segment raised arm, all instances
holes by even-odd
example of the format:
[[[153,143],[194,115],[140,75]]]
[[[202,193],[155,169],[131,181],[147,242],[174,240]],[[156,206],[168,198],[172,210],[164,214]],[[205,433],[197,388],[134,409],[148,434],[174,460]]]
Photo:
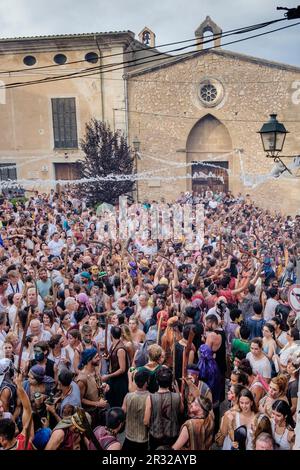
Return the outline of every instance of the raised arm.
[[[23,427],[22,434],[25,435],[29,432],[29,439],[33,439],[34,435],[34,430],[32,418],[32,410],[30,400],[28,396],[23,387],[23,378],[21,373],[18,373],[14,380],[17,387],[17,394],[20,400],[23,409],[22,416],[22,423]]]

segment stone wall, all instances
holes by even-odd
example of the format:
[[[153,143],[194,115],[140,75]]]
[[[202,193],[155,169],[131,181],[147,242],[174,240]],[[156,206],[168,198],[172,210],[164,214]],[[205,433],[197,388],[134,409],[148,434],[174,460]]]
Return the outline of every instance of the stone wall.
[[[286,139],[284,155],[300,155],[300,105],[297,101],[297,82],[300,88],[300,69],[227,52],[221,50],[212,52],[204,52],[191,59],[175,61],[172,65],[156,67],[142,73],[131,73],[128,79],[129,103],[129,135],[131,140],[137,135],[141,143],[141,158],[138,162],[138,171],[153,171],[153,176],[179,176],[183,178],[172,182],[152,182],[144,180],[139,185],[139,199],[145,197],[157,199],[163,196],[170,201],[177,197],[180,192],[190,189],[190,180],[183,177],[190,172],[190,168],[176,168],[168,162],[187,163],[193,159],[187,151],[188,139],[191,131],[201,118],[211,114],[227,131],[219,134],[220,141],[211,138],[210,130],[204,131],[197,144],[197,139],[192,143],[193,151],[197,153],[198,145],[199,160],[207,160],[209,153],[212,161],[216,156],[215,151],[218,146],[225,154],[229,149],[228,139],[224,137],[227,132],[230,137],[232,154],[223,158],[229,161],[229,187],[234,192],[250,193],[269,208],[275,203],[274,192],[278,193],[276,206],[280,207],[280,198],[285,191],[284,206],[280,209],[293,213],[298,212],[297,203],[300,198],[300,179],[287,183],[280,178],[273,181],[259,184],[251,191],[251,184],[256,182],[258,175],[268,175],[274,163],[265,157],[258,131],[271,113],[277,113],[279,121],[284,123],[289,132]],[[199,84],[208,77],[216,80],[223,89],[223,99],[214,107],[207,107],[199,100]],[[152,157],[166,160],[166,165],[155,161]],[[234,151],[242,148],[242,153]],[[205,157],[200,155],[205,151]]]

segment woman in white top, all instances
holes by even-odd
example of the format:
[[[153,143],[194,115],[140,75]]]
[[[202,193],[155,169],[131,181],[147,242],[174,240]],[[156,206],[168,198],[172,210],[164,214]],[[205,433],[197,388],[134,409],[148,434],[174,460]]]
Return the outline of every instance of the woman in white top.
[[[148,299],[149,301],[147,294],[141,294],[139,297],[139,303],[135,317],[139,320],[139,328],[142,330],[144,326],[147,320],[148,320],[152,317],[153,309],[148,304]]]
[[[53,312],[49,310],[45,310],[43,313],[42,318],[43,329],[44,331],[48,331],[51,335],[57,334],[58,328],[59,330],[59,325],[56,321],[55,323]]]
[[[275,443],[275,450],[291,450],[293,446],[295,439],[295,423],[292,417],[291,411],[289,405],[286,401],[282,400],[276,400],[272,406],[272,417],[271,421],[273,436]]]
[[[98,324],[98,317],[96,313],[92,313],[89,317],[88,322],[89,325],[92,329],[92,341],[95,341],[96,343],[96,338],[99,336],[100,332],[100,328]]]
[[[232,446],[232,441],[230,437],[230,432],[229,434],[230,428],[229,423],[231,422],[233,415],[232,413],[239,410],[238,399],[239,399],[239,395],[243,389],[247,388],[240,384],[234,384],[236,385],[231,385],[227,395],[228,400],[231,404],[231,408],[225,412],[222,418],[220,427],[219,431],[216,436],[216,442],[218,446],[222,446],[222,450],[231,450]]]
[[[66,340],[64,336],[57,334],[52,336],[48,343],[51,350],[51,351],[48,356],[48,358],[55,362],[56,367],[57,366],[59,372],[61,368],[68,366],[66,367],[69,367],[71,362],[66,350],[64,346]]]
[[[249,361],[253,370],[253,373],[262,377],[265,381],[269,382],[271,378],[271,367],[269,359],[265,355],[262,350],[263,342],[261,338],[254,338],[251,340],[250,351],[246,357]]]
[[[270,323],[266,323],[263,327],[263,351],[271,362],[273,357],[276,352],[275,331],[275,330],[274,326]]]
[[[281,320],[277,317],[273,317],[272,320],[271,319],[269,323],[270,323],[274,326],[275,330],[275,331],[276,353],[279,354],[282,349],[287,343],[287,334],[286,332],[282,330],[282,324]]]
[[[287,370],[286,369],[289,357],[299,348],[300,348],[299,344],[296,343],[297,340],[298,342],[300,337],[299,335],[299,331],[297,328],[293,327],[287,331],[287,343],[282,349],[280,353],[280,369],[283,371]]]
[[[226,433],[229,437],[232,443],[232,448],[238,448],[238,443],[234,439],[234,432],[241,426],[245,426],[247,430],[246,445],[246,450],[253,450],[253,439],[256,427],[257,416],[257,412],[255,404],[253,395],[248,389],[244,388],[239,394],[238,403],[237,402],[238,408],[232,411],[228,416],[228,421]]]
[[[259,405],[259,411],[264,414],[266,414],[270,419],[272,416],[272,407],[273,403],[277,400],[283,400],[289,402],[286,396],[288,381],[287,375],[280,374],[270,380],[269,389],[267,395],[260,400]]]

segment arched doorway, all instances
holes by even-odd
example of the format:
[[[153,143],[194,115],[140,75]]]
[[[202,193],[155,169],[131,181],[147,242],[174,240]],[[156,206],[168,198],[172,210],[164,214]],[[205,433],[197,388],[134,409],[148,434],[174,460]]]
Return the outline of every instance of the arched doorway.
[[[232,143],[230,135],[225,125],[211,114],[207,114],[196,123],[189,134],[186,147],[187,151],[187,163],[192,163],[191,172],[193,177],[190,182],[188,189],[198,193],[202,193],[209,189],[215,191],[215,190],[226,192],[229,188],[229,182],[228,171],[232,166],[232,160],[230,156],[226,155],[232,151]],[[202,176],[204,173],[208,177]]]

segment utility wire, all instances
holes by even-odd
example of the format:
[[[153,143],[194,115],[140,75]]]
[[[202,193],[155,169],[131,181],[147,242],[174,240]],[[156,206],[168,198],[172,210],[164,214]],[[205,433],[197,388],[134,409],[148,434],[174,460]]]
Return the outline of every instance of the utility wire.
[[[27,84],[35,83],[33,84],[46,82],[66,77],[74,77],[79,74],[86,73],[88,74],[94,70],[98,72],[103,69],[109,69],[116,66],[134,63],[135,64],[138,62],[138,66],[141,63],[147,63],[148,61],[148,57],[143,57],[135,59],[129,60],[117,63],[99,65],[94,67],[89,67],[83,70],[76,71],[71,73],[60,75],[55,76],[57,77],[46,77],[42,79],[33,80],[25,82],[16,82],[7,84],[6,88],[10,88],[15,87],[20,85],[25,87]],[[198,45],[202,45],[213,41],[215,38],[210,38],[206,40],[194,43],[190,45],[180,47],[167,52],[178,52]],[[152,54],[149,58],[151,58],[159,56],[163,56],[163,59],[167,59],[166,53],[160,52],[155,53],[157,54]],[[241,32],[223,34],[223,38],[229,36],[232,34],[241,34],[245,32],[243,31]],[[143,59],[144,59],[144,62],[139,62]],[[187,51],[192,53],[195,51]],[[217,35],[221,37],[220,33]],[[171,56],[170,59],[174,59]],[[149,62],[153,62],[150,59]]]
[[[149,60],[149,58],[143,61],[140,60],[145,58],[136,59],[131,61],[126,61],[119,64],[109,64],[104,68],[113,67],[116,65],[122,65],[121,67],[113,68],[106,70],[101,70],[100,66],[73,73],[55,77],[47,77],[42,79],[25,82],[18,82],[5,85],[0,88],[17,88],[34,84],[47,83],[76,78],[88,77],[97,74],[101,75],[108,72],[112,72],[133,67],[138,61],[138,65],[148,64],[152,62],[156,62],[161,60],[165,60],[167,64],[170,64],[182,56],[191,57],[198,55],[200,51],[189,51],[179,54],[170,58],[166,58],[164,53],[154,54],[154,56],[165,56]],[[299,25],[300,21],[296,23],[268,31],[237,40],[228,42],[221,45],[212,46],[205,49],[204,52],[227,45],[234,44],[282,30]],[[185,47],[176,49],[176,51],[181,50],[187,47],[192,47],[190,46],[185,46]],[[138,72],[143,72],[143,69],[135,71]],[[203,41],[201,44],[212,41]]]
[[[249,32],[253,30],[263,28],[275,23],[288,20],[286,18],[280,18],[282,19],[273,20],[244,27],[230,30],[226,31],[222,33],[216,33],[211,35],[213,38],[209,40],[215,39],[217,37],[221,37],[228,34],[234,34],[237,32]],[[190,39],[172,42],[156,46],[147,47],[144,52],[155,50],[158,48],[172,46],[178,44],[183,44],[189,42],[195,43],[195,37]],[[34,67],[33,71],[64,66],[79,63],[86,62],[86,59],[82,59],[75,61],[71,61],[64,64],[53,64],[44,66]],[[108,58],[119,56],[123,56],[126,54],[132,54],[132,52],[139,52],[137,51],[126,51],[124,52],[111,54],[102,57],[102,60]],[[27,68],[5,71],[0,71],[1,74],[5,74],[16,73],[30,70],[27,66]],[[97,60],[101,58],[101,55],[97,56]],[[96,40],[98,35],[94,34]],[[167,54],[167,52],[162,52],[163,54]]]

